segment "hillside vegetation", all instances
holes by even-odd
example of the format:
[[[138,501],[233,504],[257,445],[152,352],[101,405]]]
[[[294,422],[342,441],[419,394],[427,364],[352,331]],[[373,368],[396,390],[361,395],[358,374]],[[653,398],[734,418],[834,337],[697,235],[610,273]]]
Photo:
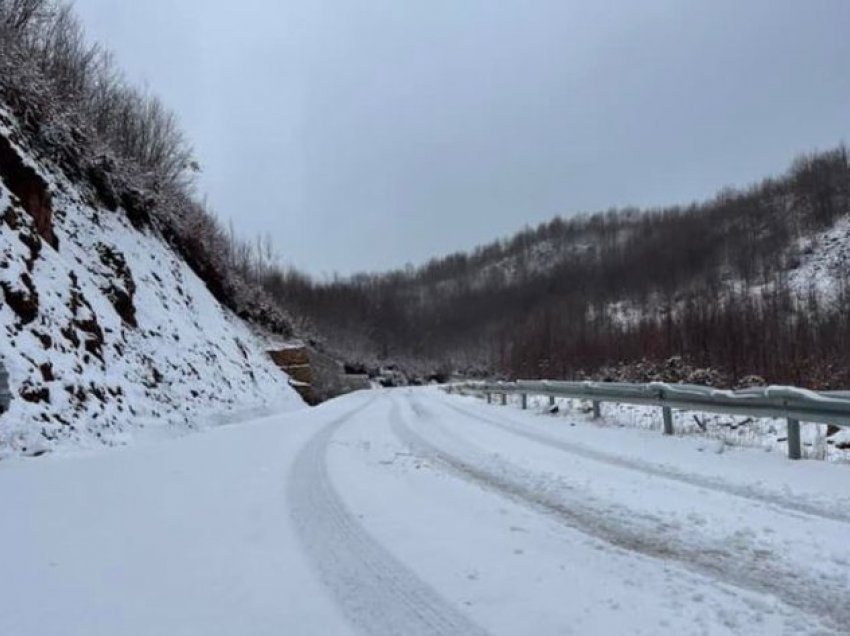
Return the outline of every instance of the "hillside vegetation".
[[[36,163],[48,162],[85,192],[93,202],[112,212],[121,208],[137,229],[151,227],[173,246],[218,300],[240,315],[283,335],[291,335],[291,319],[256,286],[247,281],[236,264],[242,246],[194,194],[194,181],[200,168],[173,112],[156,97],[129,84],[107,50],[89,42],[70,4],[59,0],[0,0],[0,99],[20,128],[19,134],[27,140]]]
[[[850,385],[850,325],[846,217],[850,210],[850,167],[846,147],[799,157],[786,174],[742,190],[726,190],[704,203],[650,210],[625,209],[553,221],[469,252],[436,259],[418,269],[318,283],[296,272],[267,271],[261,281],[271,294],[314,325],[352,359],[397,361],[415,373],[452,368],[475,373],[497,372],[509,377],[671,379],[727,384],[764,380],[824,388]]]

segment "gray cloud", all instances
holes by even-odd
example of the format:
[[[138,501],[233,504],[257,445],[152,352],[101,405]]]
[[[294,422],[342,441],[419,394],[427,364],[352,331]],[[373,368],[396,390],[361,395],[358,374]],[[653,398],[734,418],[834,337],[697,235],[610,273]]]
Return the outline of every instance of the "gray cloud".
[[[75,4],[91,34],[111,47],[131,78],[145,82],[179,113],[205,167],[201,187],[222,218],[231,219],[245,237],[270,231],[285,261],[315,273],[388,268],[475,245],[553,216],[628,204],[655,205],[708,197],[725,185],[744,184],[785,168],[794,153],[833,145],[850,137],[849,4],[846,0],[712,0],[686,2],[681,0],[501,0],[324,0],[292,2],[269,0],[148,0],[143,3],[79,0]]]

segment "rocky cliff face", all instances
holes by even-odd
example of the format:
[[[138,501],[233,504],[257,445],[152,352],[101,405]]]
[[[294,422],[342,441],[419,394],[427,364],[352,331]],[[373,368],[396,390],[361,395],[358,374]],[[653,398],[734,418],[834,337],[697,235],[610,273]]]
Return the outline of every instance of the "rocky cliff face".
[[[25,163],[22,156],[15,148],[9,138],[0,135],[0,177],[8,190],[17,200],[23,209],[27,212],[34,222],[34,227],[39,236],[56,250],[58,246],[52,225],[52,204],[48,185],[35,169]]]
[[[0,360],[8,372],[12,400],[9,410],[0,417],[0,455],[37,454],[71,444],[119,443],[140,428],[179,430],[200,426],[213,415],[275,405],[297,408],[304,404],[289,386],[287,377],[267,358],[264,338],[215,300],[209,289],[151,226],[135,226],[120,202],[108,206],[86,186],[76,183],[34,153],[8,113],[0,110],[0,329]]]

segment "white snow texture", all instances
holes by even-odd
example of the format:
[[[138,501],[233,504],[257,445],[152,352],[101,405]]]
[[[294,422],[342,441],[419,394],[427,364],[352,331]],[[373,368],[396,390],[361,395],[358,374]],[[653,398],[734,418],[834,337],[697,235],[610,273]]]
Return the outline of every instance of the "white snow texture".
[[[154,230],[135,230],[121,209],[113,213],[100,207],[58,171],[37,162],[19,140],[15,151],[48,183],[54,213],[53,228],[58,240],[58,250],[39,240],[40,247],[33,250],[34,222],[11,191],[0,181],[0,321],[5,331],[0,341],[0,359],[10,375],[11,409],[0,417],[0,456],[31,455],[61,448],[120,443],[143,428],[169,434],[203,425],[213,415],[220,420],[252,408],[297,408],[303,404],[288,384],[288,378],[267,359],[263,337],[218,303],[200,279]],[[27,321],[9,305],[8,293],[37,294],[37,314]],[[136,326],[124,321],[109,296],[132,289]],[[0,124],[0,135],[21,140],[12,125]]]

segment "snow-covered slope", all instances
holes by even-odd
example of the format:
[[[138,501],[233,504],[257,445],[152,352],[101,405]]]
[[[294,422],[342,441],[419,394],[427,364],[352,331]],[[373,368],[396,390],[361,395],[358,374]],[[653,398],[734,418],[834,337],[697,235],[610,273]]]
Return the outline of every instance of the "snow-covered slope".
[[[0,359],[8,371],[13,398],[10,410],[0,417],[0,455],[33,454],[67,445],[118,443],[139,427],[178,430],[202,425],[210,416],[264,406],[299,407],[303,404],[288,384],[287,378],[267,357],[262,337],[215,300],[202,281],[152,229],[136,230],[121,209],[114,213],[98,207],[89,195],[43,161],[37,162],[10,117],[0,117],[0,135],[8,139],[23,163],[34,169],[48,186],[53,210],[52,228],[59,245],[56,249],[40,236],[35,221],[12,191],[7,174],[0,182],[0,326]]]
[[[820,296],[830,301],[834,301],[848,280],[850,273],[850,213],[838,219],[833,226],[824,231],[799,240],[797,247],[800,254],[799,265],[789,275],[789,282],[797,292],[805,295],[811,288]]]

